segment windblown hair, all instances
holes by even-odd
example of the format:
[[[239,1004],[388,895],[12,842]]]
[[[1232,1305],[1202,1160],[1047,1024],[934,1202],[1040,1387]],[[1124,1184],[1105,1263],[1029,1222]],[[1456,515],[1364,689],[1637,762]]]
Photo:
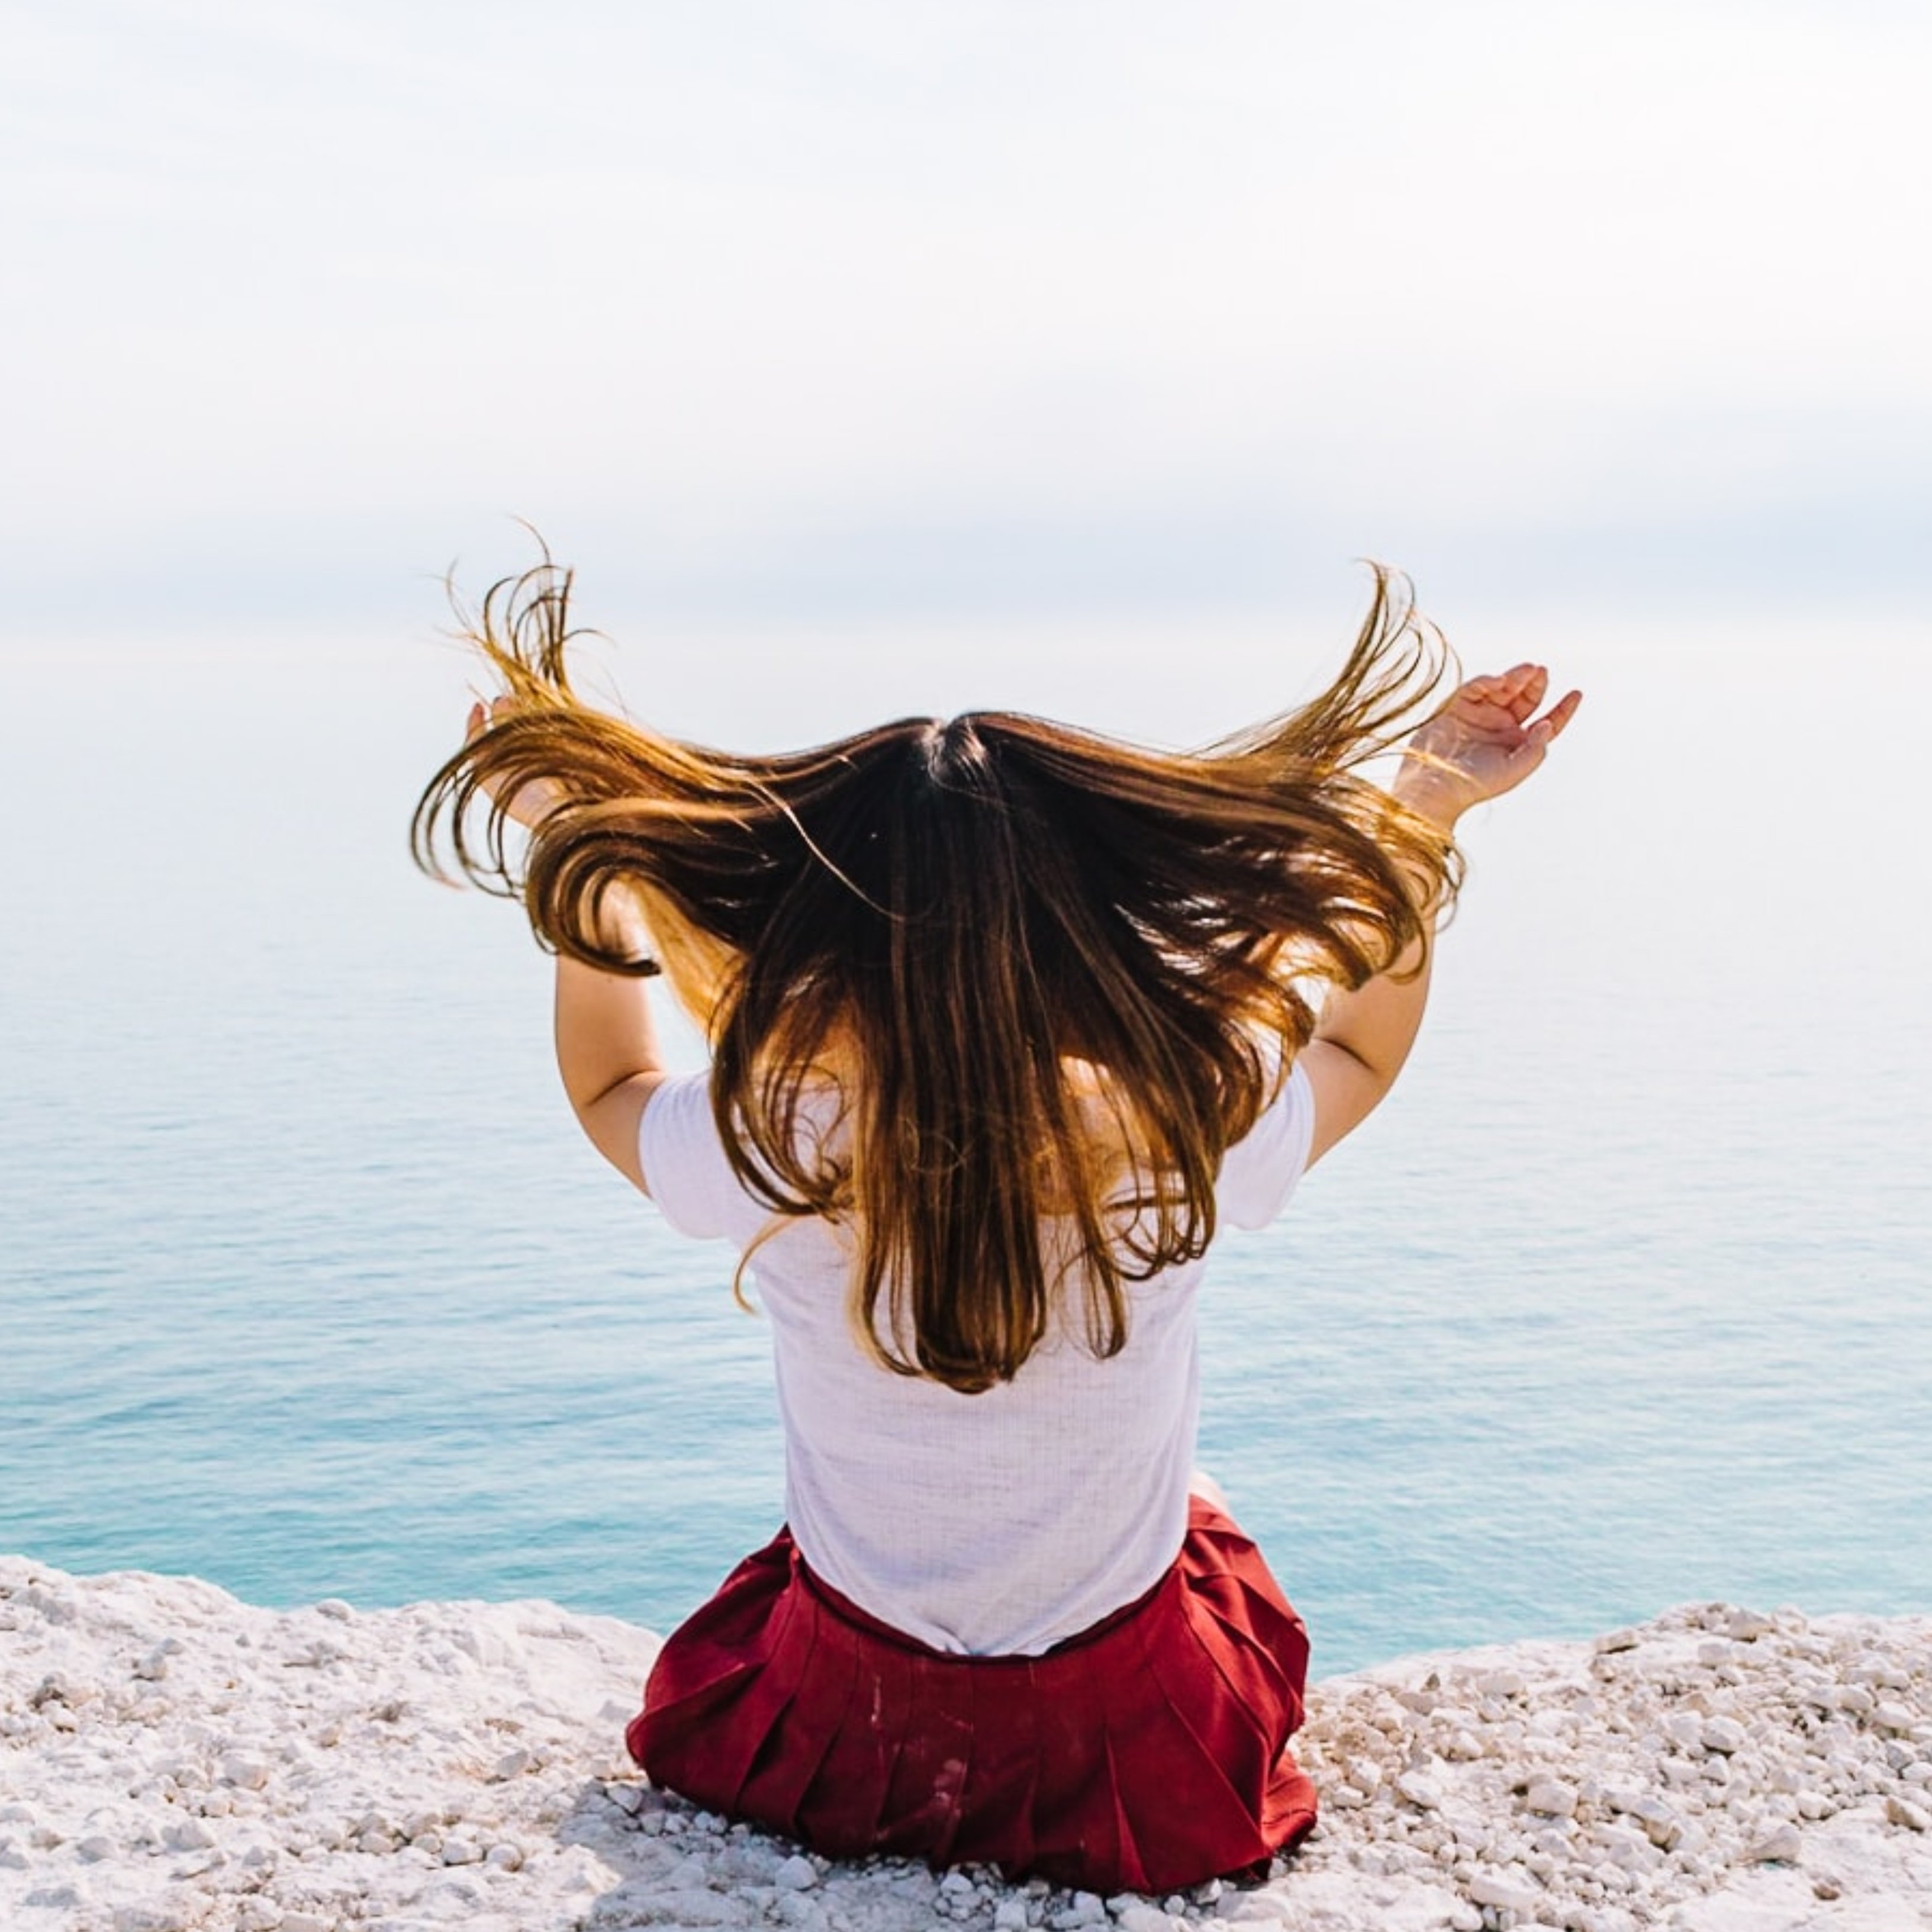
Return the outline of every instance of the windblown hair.
[[[442,765],[418,802],[411,832],[418,862],[440,878],[444,839],[458,872],[523,902],[544,945],[615,974],[664,973],[711,1042],[715,1117],[735,1172],[777,1217],[823,1216],[849,1228],[856,1252],[850,1313],[862,1340],[890,1367],[974,1393],[1013,1377],[1046,1334],[1062,1294],[1096,1355],[1124,1346],[1132,1284],[1203,1253],[1215,1233],[1214,1184],[1226,1150],[1250,1130],[1313,1030],[1310,982],[1358,987],[1426,938],[1426,911],[1454,895],[1461,861],[1448,836],[1360,775],[1441,683],[1447,655],[1400,579],[1378,566],[1370,610],[1338,678],[1305,707],[1197,754],[1155,752],[1017,713],[907,719],[794,754],[743,758],[672,740],[582,702],[567,675],[571,574],[546,560],[458,616],[516,702]],[[516,862],[502,802],[533,784],[553,800]],[[640,913],[652,956],[615,950],[606,914],[622,906]]]

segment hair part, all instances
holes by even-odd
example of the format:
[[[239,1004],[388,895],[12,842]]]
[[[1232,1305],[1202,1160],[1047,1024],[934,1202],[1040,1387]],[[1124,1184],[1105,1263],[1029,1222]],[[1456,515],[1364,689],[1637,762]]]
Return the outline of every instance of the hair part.
[[[1448,832],[1402,807],[1360,773],[1424,708],[1448,662],[1438,634],[1415,614],[1407,580],[1377,565],[1371,608],[1337,679],[1309,705],[1198,754],[1153,751],[1013,712],[902,720],[789,755],[745,758],[673,740],[582,703],[568,682],[570,574],[545,559],[458,616],[518,703],[445,762],[418,802],[411,833],[419,861],[520,898],[542,944],[610,971],[665,974],[711,1043],[715,1117],[734,1171],[778,1220],[820,1216],[849,1227],[856,1245],[850,1312],[862,1342],[888,1367],[974,1393],[1012,1378],[1042,1340],[1063,1294],[1088,1347],[1104,1358],[1125,1345],[1132,1284],[1204,1253],[1215,1232],[1214,1184],[1226,1150],[1249,1131],[1313,1030],[1311,982],[1353,988],[1394,965],[1460,884],[1460,859]],[[519,868],[506,842],[504,800],[541,781],[559,800],[534,828]],[[649,957],[613,951],[598,923],[614,896],[636,905],[652,939]]]

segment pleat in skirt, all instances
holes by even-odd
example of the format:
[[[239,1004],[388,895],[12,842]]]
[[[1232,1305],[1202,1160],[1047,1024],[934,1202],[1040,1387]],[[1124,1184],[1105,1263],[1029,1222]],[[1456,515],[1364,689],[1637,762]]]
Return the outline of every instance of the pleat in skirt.
[[[1214,1876],[1259,1871],[1306,1834],[1316,1820],[1315,1790],[1287,1748],[1302,1717],[1308,1649],[1305,1630],[1252,1543],[1216,1507],[1195,1497],[1184,1546],[1170,1571],[1138,1601],[1040,1656],[958,1656],[934,1650],[873,1618],[811,1573],[786,1531],[738,1567],[715,1596],[665,1641],[626,1738],[631,1754],[654,1784],[732,1818],[754,1822],[836,1858],[886,1853],[944,1865],[979,1862],[1096,1892],[1165,1892]]]

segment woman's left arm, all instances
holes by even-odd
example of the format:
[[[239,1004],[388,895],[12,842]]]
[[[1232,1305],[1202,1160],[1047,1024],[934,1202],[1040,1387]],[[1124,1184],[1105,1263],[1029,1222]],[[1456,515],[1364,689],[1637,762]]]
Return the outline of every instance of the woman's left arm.
[[[648,1192],[639,1157],[639,1129],[644,1106],[666,1076],[644,978],[606,972],[561,953],[556,961],[554,1018],[556,1055],[566,1094],[585,1133],[598,1150],[634,1185]],[[613,909],[604,913],[598,938],[614,952],[642,953],[644,936],[634,914]],[[502,805],[507,817],[527,828],[534,826],[557,800],[552,788],[531,784]],[[514,700],[502,698],[487,708],[478,702],[469,714],[468,735],[475,738],[492,718],[514,709]]]
[[[638,1188],[649,1192],[639,1156],[639,1128],[644,1108],[665,1076],[645,979],[604,972],[561,955],[556,962],[554,1023],[556,1058],[566,1094],[584,1131],[601,1153]]]

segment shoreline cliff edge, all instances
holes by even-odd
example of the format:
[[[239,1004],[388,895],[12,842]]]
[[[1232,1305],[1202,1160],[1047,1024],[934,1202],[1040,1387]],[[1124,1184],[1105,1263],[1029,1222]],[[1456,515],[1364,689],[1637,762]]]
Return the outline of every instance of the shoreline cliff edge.
[[[902,1932],[934,1926],[1172,1932],[1176,1924],[1239,1923],[1304,1932],[1932,1932],[1932,1616],[1876,1618],[1690,1604],[1590,1642],[1535,1641],[1406,1658],[1316,1684],[1296,1749],[1324,1796],[1317,1834],[1262,1885],[1210,1884],[1182,1897],[1106,1899],[892,1862],[833,1864],[648,1790],[623,1754],[621,1734],[657,1644],[650,1632],[543,1602],[428,1604],[364,1612],[335,1600],[288,1612],[256,1609],[200,1580],[131,1572],[81,1578],[18,1557],[0,1558],[0,1925],[15,1932],[565,1932],[565,1928],[794,1926],[826,1932]]]

